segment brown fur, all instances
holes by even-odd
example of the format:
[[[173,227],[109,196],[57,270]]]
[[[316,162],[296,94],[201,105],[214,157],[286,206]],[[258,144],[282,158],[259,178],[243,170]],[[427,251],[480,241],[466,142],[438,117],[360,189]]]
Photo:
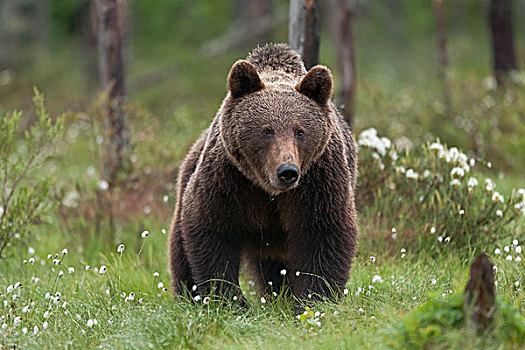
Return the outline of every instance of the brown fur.
[[[215,280],[220,293],[229,297],[239,293],[239,267],[243,258],[264,292],[287,287],[298,299],[306,299],[309,293],[319,297],[333,296],[340,293],[348,279],[352,261],[357,249],[358,235],[354,198],[357,158],[356,147],[349,128],[329,100],[332,92],[332,77],[327,67],[315,66],[307,74],[299,56],[285,45],[270,44],[254,50],[249,57],[234,64],[228,78],[228,93],[211,125],[191,149],[181,167],[178,182],[178,198],[170,233],[170,262],[175,293],[179,295],[196,284],[199,288],[191,294],[210,292],[211,281]],[[279,181],[276,168],[281,164],[293,164],[299,169],[299,180],[290,187],[283,186]],[[279,273],[286,268],[286,277]]]

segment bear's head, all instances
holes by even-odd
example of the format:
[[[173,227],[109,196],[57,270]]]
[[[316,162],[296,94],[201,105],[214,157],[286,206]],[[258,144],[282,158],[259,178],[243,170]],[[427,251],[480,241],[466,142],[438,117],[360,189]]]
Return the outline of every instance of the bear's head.
[[[232,66],[227,82],[229,94],[223,105],[220,123],[221,137],[229,157],[241,172],[253,182],[272,195],[277,195],[298,186],[310,167],[325,150],[331,132],[330,101],[333,83],[331,73],[325,66],[314,66],[305,75],[290,83],[285,81],[263,82],[254,65],[245,60],[239,60]]]

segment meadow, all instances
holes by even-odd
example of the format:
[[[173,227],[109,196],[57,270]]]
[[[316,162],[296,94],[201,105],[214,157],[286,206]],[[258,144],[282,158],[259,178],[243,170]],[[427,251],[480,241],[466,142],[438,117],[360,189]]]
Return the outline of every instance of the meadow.
[[[150,7],[137,2],[135,32],[129,46],[126,115],[133,145],[130,170],[117,187],[110,187],[104,175],[104,153],[108,136],[102,107],[106,96],[98,91],[77,38],[63,34],[65,24],[57,28],[52,50],[37,53],[38,59],[18,70],[0,72],[0,303],[0,349],[126,349],[289,348],[324,349],[520,349],[525,347],[525,252],[525,151],[525,72],[516,70],[507,86],[497,87],[490,73],[488,41],[474,4],[467,20],[451,24],[449,80],[454,112],[446,114],[442,99],[442,82],[436,74],[436,49],[428,38],[433,37],[432,14],[422,2],[414,2],[405,16],[387,22],[383,6],[373,5],[356,26],[358,80],[354,136],[358,142],[360,163],[356,199],[361,237],[359,249],[341,302],[321,301],[299,315],[293,314],[293,301],[281,291],[261,297],[247,275],[240,282],[250,306],[246,309],[212,296],[202,296],[196,300],[173,300],[167,261],[167,234],[175,202],[175,184],[178,167],[189,148],[213,117],[225,93],[226,76],[234,60],[245,57],[252,47],[244,44],[210,57],[203,54],[203,45],[228,27],[227,2],[212,1],[210,6],[181,0],[176,6],[160,0]],[[494,264],[498,308],[493,326],[478,334],[470,328],[461,311],[461,299],[471,263],[480,252],[486,252]],[[332,68],[337,85],[338,76],[333,39],[323,31],[320,62]],[[286,41],[285,23],[273,28],[273,41]],[[523,35],[517,37],[521,67],[525,62]],[[69,4],[57,2],[59,16],[66,17]],[[182,6],[173,24],[170,10]],[[516,24],[516,33],[524,33],[524,21]]]

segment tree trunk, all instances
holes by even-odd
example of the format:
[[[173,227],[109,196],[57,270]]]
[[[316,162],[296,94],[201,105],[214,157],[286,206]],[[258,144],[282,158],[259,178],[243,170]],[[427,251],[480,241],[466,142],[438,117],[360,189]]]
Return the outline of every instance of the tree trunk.
[[[337,41],[338,54],[341,83],[338,95],[338,101],[344,117],[348,124],[352,126],[353,120],[354,103],[356,88],[356,73],[355,44],[353,34],[353,24],[356,2],[355,0],[334,0],[332,4],[331,12],[335,22],[334,30]]]
[[[125,87],[123,53],[123,45],[125,29],[126,0],[96,0],[97,20],[97,37],[99,56],[99,71],[102,88],[108,93],[109,103],[106,110],[109,123],[109,147],[107,160],[104,165],[104,175],[112,187],[115,183],[118,173],[130,164],[129,159],[130,143],[128,130],[126,126],[124,113]]]
[[[438,48],[439,66],[438,73],[443,85],[443,96],[445,108],[445,113],[449,118],[452,112],[450,88],[448,78],[448,53],[446,40],[445,19],[443,0],[433,0],[433,4],[436,23],[436,29]]]
[[[514,42],[512,16],[512,0],[490,0],[489,19],[492,37],[493,59],[493,67],[496,80],[500,84],[505,80],[509,72],[517,69],[517,63]]]
[[[318,7],[316,0],[290,0],[289,23],[289,42],[292,49],[298,52],[301,56],[305,65],[308,70],[319,62],[320,32],[320,25]]]

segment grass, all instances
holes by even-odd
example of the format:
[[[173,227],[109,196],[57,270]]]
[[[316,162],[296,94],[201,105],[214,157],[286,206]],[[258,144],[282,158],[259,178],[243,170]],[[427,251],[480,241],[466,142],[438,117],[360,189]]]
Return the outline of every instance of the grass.
[[[166,268],[166,235],[162,234],[158,226],[149,227],[150,235],[144,238],[137,234],[137,242],[128,243],[124,252],[118,254],[115,247],[112,252],[82,251],[82,245],[57,246],[65,233],[56,231],[40,232],[34,255],[28,253],[28,248],[16,250],[17,255],[0,263],[0,300],[5,300],[0,308],[2,316],[0,324],[5,323],[7,328],[2,330],[1,343],[8,347],[29,348],[227,348],[352,348],[375,349],[388,348],[395,327],[405,313],[418,307],[431,296],[446,300],[452,292],[461,292],[466,283],[468,264],[472,257],[464,257],[452,250],[432,259],[419,247],[409,248],[404,257],[400,251],[393,254],[372,244],[369,235],[377,234],[368,226],[363,226],[361,249],[355,261],[347,287],[349,292],[340,303],[323,302],[316,305],[312,311],[322,314],[314,317],[320,322],[319,326],[299,321],[292,313],[292,302],[281,297],[263,303],[250,287],[248,275],[243,278],[242,286],[250,303],[247,310],[212,300],[208,305],[202,302],[174,301],[169,290],[169,274]],[[523,285],[523,262],[507,261],[504,254],[491,256],[498,269],[496,276],[498,283],[497,292],[523,313],[525,309],[525,296],[516,281]],[[502,344],[495,342],[502,337],[481,337],[471,342],[464,341],[465,329],[449,329],[444,348],[459,347],[475,349],[481,344],[486,348],[501,348]],[[7,293],[7,287],[18,282],[23,286]],[[58,296],[60,300],[46,299],[46,293]],[[61,262],[58,266],[52,262],[56,253]],[[96,272],[103,265],[107,266],[107,273]],[[22,317],[19,325],[13,326],[15,317]],[[62,248],[68,248],[67,254],[62,254]],[[34,256],[34,264],[26,261]],[[23,308],[29,305],[29,312],[24,312]],[[513,347],[511,341],[504,345]],[[67,273],[72,266],[74,273]],[[19,299],[12,300],[15,293]],[[65,274],[59,278],[59,271]]]

